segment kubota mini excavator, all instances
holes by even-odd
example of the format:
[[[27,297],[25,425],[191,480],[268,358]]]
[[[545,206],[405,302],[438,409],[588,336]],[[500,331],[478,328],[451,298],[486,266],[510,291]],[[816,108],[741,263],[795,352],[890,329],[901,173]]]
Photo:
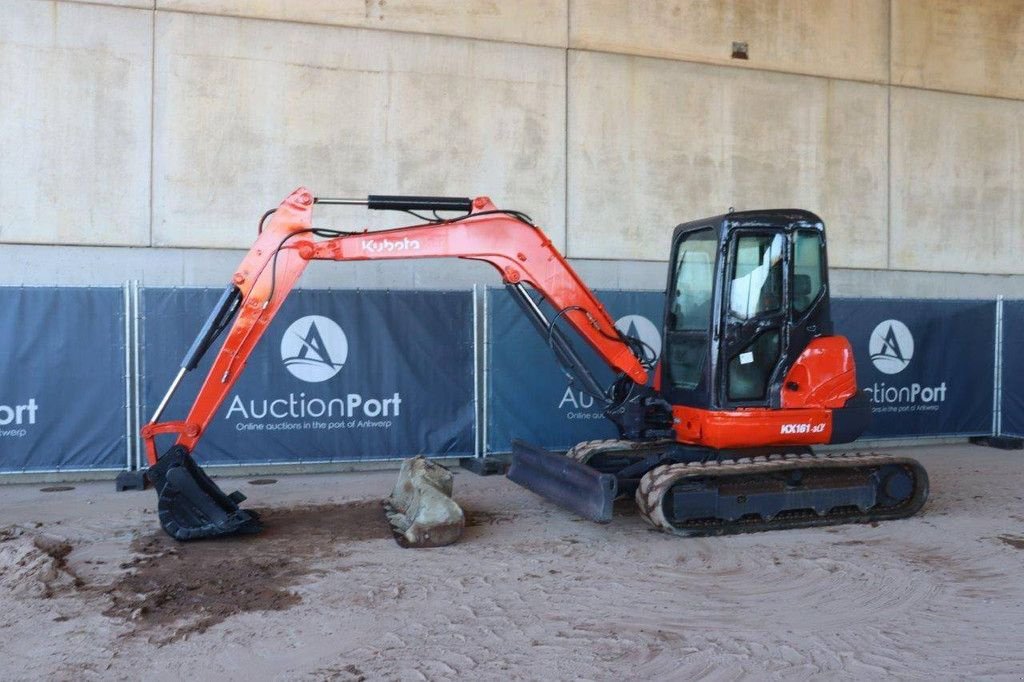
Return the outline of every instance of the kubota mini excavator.
[[[579,443],[562,456],[515,441],[508,478],[587,519],[609,522],[616,497],[634,494],[643,517],[657,528],[684,535],[715,534],[901,518],[919,511],[928,495],[928,475],[914,459],[862,453],[815,455],[809,446],[854,441],[868,425],[871,405],[857,387],[853,353],[849,341],[832,330],[824,225],[818,217],[804,210],[743,211],[678,225],[672,234],[661,358],[656,364],[644,343],[617,330],[611,317],[540,228],[521,212],[497,208],[489,199],[372,195],[365,199],[318,198],[302,187],[262,218],[258,237],[185,356],[175,380],[142,433],[150,466],[147,474],[158,494],[161,527],[180,540],[259,531],[257,514],[239,507],[241,493],[225,494],[197,465],[191,454],[259,340],[309,261],[453,257],[484,261],[497,268],[507,288],[579,386],[602,401],[605,415],[618,427],[619,439]],[[314,206],[343,204],[412,213],[422,224],[386,230],[346,232],[312,226]],[[230,324],[230,330],[188,415],[181,421],[159,421],[179,382]],[[610,386],[603,388],[575,350],[561,320],[585,340],[618,376]],[[155,437],[175,433],[176,443],[158,458]],[[537,291],[555,313],[547,314],[526,286]],[[443,219],[438,212],[459,212]]]

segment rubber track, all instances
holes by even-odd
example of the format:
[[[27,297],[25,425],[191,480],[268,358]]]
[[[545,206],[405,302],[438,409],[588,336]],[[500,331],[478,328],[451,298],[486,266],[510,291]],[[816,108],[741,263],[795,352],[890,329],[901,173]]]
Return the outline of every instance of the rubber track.
[[[715,535],[820,526],[844,523],[865,523],[909,517],[921,509],[928,496],[928,475],[916,460],[874,453],[825,454],[792,454],[701,463],[697,462],[665,465],[654,468],[642,477],[636,492],[637,505],[643,518],[658,529],[683,536]],[[664,517],[662,501],[673,485],[686,478],[718,477],[722,479],[759,473],[773,474],[789,470],[812,469],[839,469],[884,466],[893,464],[905,466],[912,471],[915,487],[913,495],[903,504],[863,513],[856,511],[820,516],[812,511],[799,515],[787,515],[768,522],[758,518],[733,521],[700,521],[681,528],[673,525]]]
[[[614,439],[584,441],[576,444],[566,452],[565,456],[587,465],[595,455],[609,453],[641,458],[658,451],[663,450],[675,442],[671,440],[643,441],[635,441]]]

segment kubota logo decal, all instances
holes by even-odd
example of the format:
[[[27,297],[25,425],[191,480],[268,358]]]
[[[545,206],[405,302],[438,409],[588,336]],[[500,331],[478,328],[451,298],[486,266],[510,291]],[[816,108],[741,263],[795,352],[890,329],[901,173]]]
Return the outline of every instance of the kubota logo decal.
[[[374,253],[386,253],[418,250],[421,248],[419,240],[406,238],[399,240],[393,240],[385,238],[381,239],[361,239],[360,244],[363,251]]]
[[[347,360],[348,344],[346,336],[338,324],[326,317],[315,315],[309,315],[301,318],[292,323],[285,332],[281,340],[280,352],[282,360],[290,373],[299,379],[308,382],[323,382],[335,376]]]
[[[914,339],[908,327],[899,320],[889,319],[878,324],[871,334],[869,344],[869,351],[872,362],[877,370],[886,374],[897,374],[907,367],[914,353]]]
[[[645,344],[645,352],[653,354],[653,358],[647,358],[655,362],[661,356],[662,340],[658,328],[644,316],[632,314],[621,317],[615,322],[615,327],[626,336],[638,338]]]

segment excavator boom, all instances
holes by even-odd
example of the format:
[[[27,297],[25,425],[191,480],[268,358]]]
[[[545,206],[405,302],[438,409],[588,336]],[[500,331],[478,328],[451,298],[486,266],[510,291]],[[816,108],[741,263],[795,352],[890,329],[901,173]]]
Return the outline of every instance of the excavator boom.
[[[258,521],[238,508],[241,494],[224,495],[190,457],[207,427],[244,368],[247,359],[310,261],[380,260],[451,257],[483,261],[492,265],[551,345],[559,359],[577,374],[589,392],[603,394],[608,390],[598,385],[553,319],[548,319],[524,286],[530,284],[615,372],[631,384],[643,387],[648,377],[641,351],[615,328],[613,319],[540,228],[519,212],[498,209],[488,198],[407,197],[372,195],[365,200],[317,198],[306,188],[297,189],[279,205],[242,262],[180,366],[179,372],[150,422],[142,428],[148,461],[161,503],[161,519],[167,531],[181,540],[258,529]],[[390,230],[346,232],[312,226],[312,209],[317,205],[362,204],[371,209],[406,211],[461,211],[463,215]],[[186,372],[196,369],[201,358],[223,331],[228,333],[185,420],[160,422],[163,412]],[[160,435],[176,435],[174,446],[161,457],[155,440]]]

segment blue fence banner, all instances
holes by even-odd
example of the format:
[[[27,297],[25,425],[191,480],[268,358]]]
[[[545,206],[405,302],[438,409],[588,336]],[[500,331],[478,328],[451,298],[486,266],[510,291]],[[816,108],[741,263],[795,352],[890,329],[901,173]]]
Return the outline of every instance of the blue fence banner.
[[[90,470],[125,468],[127,457],[126,428],[126,386],[124,296],[121,289],[101,288],[11,288],[0,288],[0,472],[40,472],[75,469]]]
[[[993,301],[878,299],[837,299],[832,304],[836,333],[846,336],[853,346],[858,370],[858,387],[867,393],[873,404],[872,424],[864,438],[887,438],[988,435],[992,428],[994,379],[995,305]]]
[[[1002,348],[1002,357],[1001,434],[1024,437],[1024,301],[1003,301]]]
[[[603,416],[601,405],[578,386],[570,383],[544,338],[540,335],[512,297],[504,289],[490,288],[487,292],[487,408],[486,451],[490,453],[509,452],[512,438],[519,438],[547,448],[563,450],[582,440],[617,437],[616,428]],[[595,292],[621,330],[644,341],[655,355],[660,353],[664,292],[599,291]],[[559,328],[564,327],[587,366],[593,370],[601,385],[608,386],[614,378],[614,374],[570,327],[559,322]],[[549,319],[557,312],[542,304]]]
[[[434,456],[472,456],[475,440],[473,309],[472,292],[354,291],[297,290],[290,295],[248,360],[244,373],[230,392],[195,450],[198,462],[224,464],[388,459],[423,454]],[[142,337],[144,418],[148,418],[174,376],[182,357],[221,292],[213,289],[143,289],[142,294],[143,326]],[[219,341],[185,381],[163,416],[164,421],[184,418],[219,348]]]
[[[991,301],[872,299],[834,299],[832,303],[836,332],[848,337],[854,348],[858,370],[858,384],[873,402],[873,421],[864,438],[899,438],[986,435],[991,433],[993,411],[995,303]],[[554,450],[563,450],[582,440],[616,437],[616,431],[593,398],[569,383],[546,343],[509,295],[503,289],[488,289],[486,451],[493,453],[508,452],[512,438],[520,438]],[[622,329],[659,345],[664,296],[661,292],[604,291],[597,294]],[[581,340],[576,346],[605,386],[614,376]],[[1024,418],[1024,378],[1017,402]]]

